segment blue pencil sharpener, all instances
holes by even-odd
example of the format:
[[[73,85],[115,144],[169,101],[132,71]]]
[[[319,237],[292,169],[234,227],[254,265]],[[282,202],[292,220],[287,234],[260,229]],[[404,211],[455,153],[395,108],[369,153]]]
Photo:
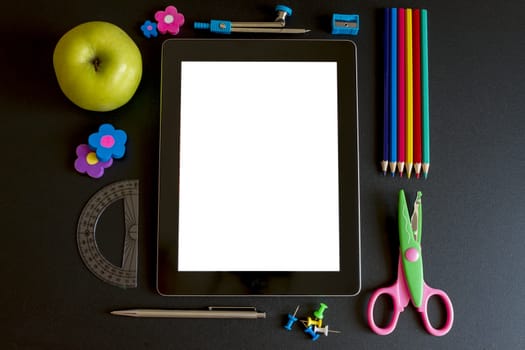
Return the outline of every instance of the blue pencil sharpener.
[[[359,31],[359,15],[351,14],[340,14],[334,13],[332,17],[332,34],[337,35],[357,35]]]

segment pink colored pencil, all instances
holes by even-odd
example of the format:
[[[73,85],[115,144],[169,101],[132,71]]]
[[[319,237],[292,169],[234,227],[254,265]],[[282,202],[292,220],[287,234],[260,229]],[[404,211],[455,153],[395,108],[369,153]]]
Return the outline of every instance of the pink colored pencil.
[[[405,126],[406,111],[405,82],[405,67],[406,63],[405,58],[405,28],[406,24],[405,15],[405,9],[399,7],[398,12],[398,90],[398,152],[397,163],[400,176],[403,176],[403,174],[405,163],[405,147],[406,143]]]
[[[414,139],[413,146],[414,164],[414,168],[417,179],[420,177],[422,161],[422,127],[421,120],[422,116],[421,95],[421,62],[420,33],[421,29],[420,16],[420,9],[414,9],[413,13],[413,79],[414,83],[413,87],[414,105],[413,125]]]

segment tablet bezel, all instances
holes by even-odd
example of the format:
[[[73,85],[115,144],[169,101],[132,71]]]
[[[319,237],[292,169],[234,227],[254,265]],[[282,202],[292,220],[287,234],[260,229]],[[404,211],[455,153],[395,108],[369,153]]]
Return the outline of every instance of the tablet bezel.
[[[345,40],[244,39],[169,39],[164,42],[162,50],[161,105],[159,157],[157,248],[157,290],[163,296],[211,296],[272,295],[307,295],[352,296],[359,292],[361,283],[359,159],[359,141],[357,87],[357,56],[355,43]],[[250,272],[240,271],[222,272],[182,272],[177,270],[179,165],[181,61],[337,61],[338,97],[339,183],[340,271],[334,272]],[[289,252],[298,259],[315,258],[315,249],[322,249],[322,243],[312,242],[312,250],[308,252]],[[275,74],[282,84],[286,84],[286,74]],[[272,252],[255,252],[263,258]]]

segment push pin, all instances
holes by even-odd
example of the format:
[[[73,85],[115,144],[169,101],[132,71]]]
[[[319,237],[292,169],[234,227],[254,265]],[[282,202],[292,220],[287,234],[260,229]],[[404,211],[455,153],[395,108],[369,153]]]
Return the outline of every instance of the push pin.
[[[304,320],[301,321],[306,328],[308,328],[312,326],[322,327],[322,321],[321,319],[315,320],[310,317],[308,317],[306,321]]]
[[[332,34],[337,35],[343,35],[347,34],[352,35],[357,35],[359,30],[359,15],[355,15],[351,14],[350,15],[344,14],[333,14],[332,19]]]
[[[292,9],[286,6],[282,5],[277,5],[275,9],[277,12],[277,16],[275,20],[275,22],[279,22],[283,28],[285,25],[285,20],[287,16],[291,16],[292,14]]]
[[[319,309],[314,312],[313,314],[318,320],[322,320],[324,317],[324,312],[328,307],[326,304],[322,303],[320,303],[320,305]],[[319,326],[320,328],[320,325]]]
[[[328,333],[342,333],[339,331],[333,330],[329,330],[329,326],[327,325],[324,327],[318,327],[314,326],[313,328],[314,332],[319,334],[323,334],[326,336],[328,336]]]
[[[310,336],[312,341],[316,341],[320,336],[320,334],[315,332],[314,329],[314,327],[307,327],[304,332]]]
[[[291,331],[291,329],[293,325],[298,319],[296,316],[297,313],[299,309],[299,304],[292,315],[290,314],[286,315],[288,316],[288,321],[284,327],[286,330]]]

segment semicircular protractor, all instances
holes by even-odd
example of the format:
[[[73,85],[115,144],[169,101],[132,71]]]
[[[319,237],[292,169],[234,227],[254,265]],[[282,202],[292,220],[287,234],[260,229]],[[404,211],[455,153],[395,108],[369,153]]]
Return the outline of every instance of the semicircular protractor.
[[[124,180],[106,186],[92,196],[83,209],[78,222],[77,231],[77,244],[81,258],[90,271],[96,276],[107,283],[123,288],[137,288],[138,237],[138,216],[139,180]],[[122,262],[122,266],[116,266],[103,256],[97,244],[95,232],[98,221],[101,215],[110,205],[119,200],[124,200],[125,235]]]

